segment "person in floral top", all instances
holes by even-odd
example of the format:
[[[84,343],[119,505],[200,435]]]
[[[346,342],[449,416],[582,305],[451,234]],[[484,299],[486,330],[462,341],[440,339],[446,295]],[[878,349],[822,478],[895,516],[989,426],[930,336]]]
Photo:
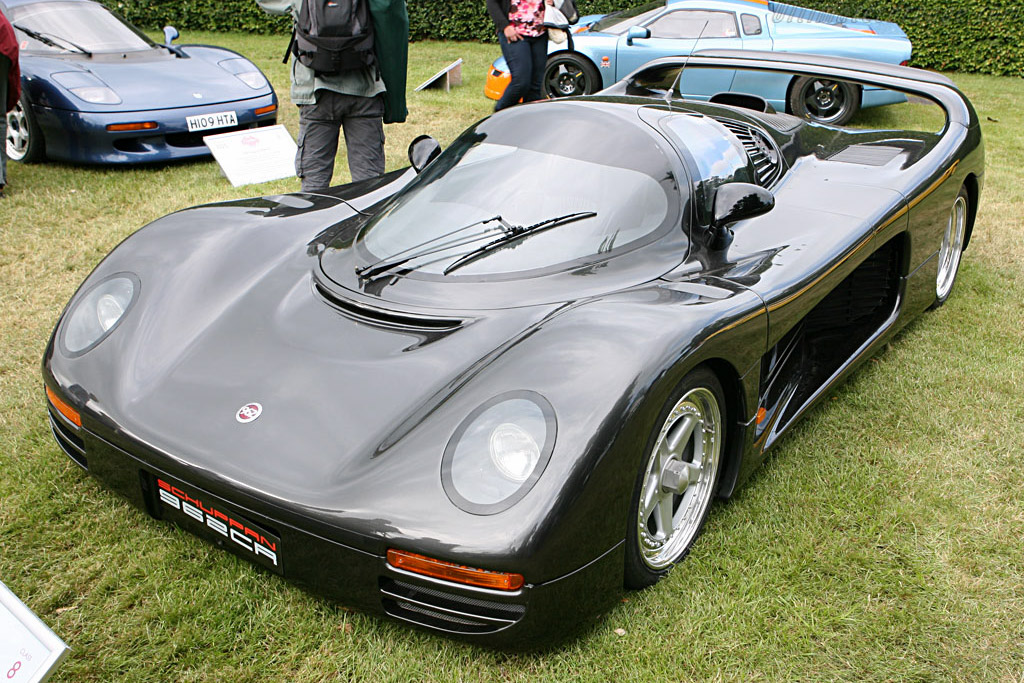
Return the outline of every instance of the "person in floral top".
[[[486,0],[487,9],[496,27],[500,45],[510,73],[510,83],[494,107],[495,112],[514,105],[520,101],[529,102],[544,99],[543,80],[547,57],[547,29],[543,26],[545,4],[553,4],[553,0]]]

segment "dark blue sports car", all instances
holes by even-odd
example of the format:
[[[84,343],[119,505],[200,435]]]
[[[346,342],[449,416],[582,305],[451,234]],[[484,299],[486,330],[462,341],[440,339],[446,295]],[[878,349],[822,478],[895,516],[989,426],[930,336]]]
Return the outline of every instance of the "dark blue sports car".
[[[0,0],[0,9],[15,27],[21,51],[22,99],[8,115],[6,143],[8,156],[15,161],[34,161],[46,158],[83,163],[134,163],[163,161],[209,155],[203,135],[276,124],[278,98],[268,80],[252,62],[229,49],[200,45],[171,46],[177,30],[165,28],[165,44],[159,44],[94,0]]]

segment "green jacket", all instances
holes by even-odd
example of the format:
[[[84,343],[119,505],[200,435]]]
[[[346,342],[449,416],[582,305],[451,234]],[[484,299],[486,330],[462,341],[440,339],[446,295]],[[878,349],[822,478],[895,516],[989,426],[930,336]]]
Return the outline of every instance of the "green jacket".
[[[409,21],[407,11],[406,0],[369,0],[369,7],[374,23],[374,40],[381,76],[386,86],[384,123],[400,123],[406,120],[408,112],[406,102],[406,86],[408,55]]]

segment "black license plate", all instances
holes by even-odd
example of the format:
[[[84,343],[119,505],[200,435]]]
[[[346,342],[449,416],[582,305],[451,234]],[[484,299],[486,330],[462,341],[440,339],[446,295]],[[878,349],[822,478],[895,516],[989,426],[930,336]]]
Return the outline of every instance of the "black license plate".
[[[272,532],[252,522],[233,510],[229,504],[208,494],[200,492],[162,475],[153,475],[151,480],[155,483],[156,503],[162,517],[174,521],[185,528],[277,573],[282,573],[282,558],[280,538]]]

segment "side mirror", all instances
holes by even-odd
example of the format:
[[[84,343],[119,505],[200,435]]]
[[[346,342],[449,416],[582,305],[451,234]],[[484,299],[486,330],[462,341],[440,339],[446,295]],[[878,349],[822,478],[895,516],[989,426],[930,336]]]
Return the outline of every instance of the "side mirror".
[[[729,226],[741,220],[763,215],[772,209],[775,204],[774,196],[764,188],[750,183],[734,182],[717,187],[713,207],[714,216],[710,229],[709,247],[713,249],[724,249],[731,243],[733,234]]]
[[[441,146],[437,141],[428,135],[421,135],[411,142],[408,149],[408,156],[411,164],[417,173],[420,172],[441,153]]]
[[[626,36],[627,45],[632,45],[635,39],[645,39],[650,38],[650,31],[648,28],[637,26],[633,26],[628,29]]]
[[[179,33],[175,27],[171,26],[164,26],[163,31],[166,46],[167,45],[171,45],[175,39],[179,38]]]

